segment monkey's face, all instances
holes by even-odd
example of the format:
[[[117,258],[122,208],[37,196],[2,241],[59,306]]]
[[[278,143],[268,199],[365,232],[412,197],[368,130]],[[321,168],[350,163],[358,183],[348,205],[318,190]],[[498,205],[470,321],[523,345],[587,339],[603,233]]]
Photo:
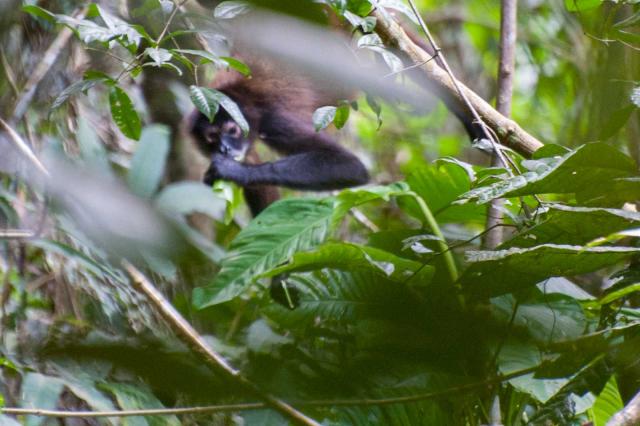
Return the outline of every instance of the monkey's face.
[[[213,122],[210,122],[206,116],[198,111],[195,111],[192,115],[190,130],[202,152],[208,156],[219,153],[238,161],[243,160],[250,145],[250,141],[244,137],[242,130],[237,123],[230,118],[225,112],[219,111]]]

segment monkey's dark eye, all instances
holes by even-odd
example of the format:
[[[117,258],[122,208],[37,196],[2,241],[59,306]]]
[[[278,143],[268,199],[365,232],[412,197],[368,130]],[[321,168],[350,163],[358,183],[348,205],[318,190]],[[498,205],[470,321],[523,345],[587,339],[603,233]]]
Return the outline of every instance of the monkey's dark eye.
[[[240,138],[242,134],[242,130],[240,128],[235,122],[232,121],[228,121],[223,124],[222,132],[234,138]]]

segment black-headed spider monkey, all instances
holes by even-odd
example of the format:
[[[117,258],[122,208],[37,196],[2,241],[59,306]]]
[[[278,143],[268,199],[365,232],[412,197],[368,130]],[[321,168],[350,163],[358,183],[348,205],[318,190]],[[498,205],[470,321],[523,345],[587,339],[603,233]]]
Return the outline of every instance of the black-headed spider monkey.
[[[356,156],[339,145],[329,133],[324,131],[316,132],[312,123],[312,114],[318,108],[325,105],[335,105],[338,100],[349,98],[352,94],[320,86],[317,82],[272,60],[246,52],[235,51],[234,55],[245,62],[252,69],[252,78],[248,79],[235,70],[219,71],[211,86],[227,95],[239,105],[250,126],[250,134],[246,138],[237,123],[221,108],[211,123],[204,114],[196,111],[191,117],[190,130],[202,151],[211,158],[211,164],[204,178],[206,185],[220,179],[233,181],[243,187],[246,200],[254,217],[278,197],[275,185],[304,190],[332,190],[366,184],[370,177],[365,167]],[[258,138],[285,158],[260,164],[251,144]],[[462,121],[470,134],[475,137],[471,120],[466,117],[455,104],[444,99],[447,104]],[[248,149],[247,160],[243,162],[235,161]]]

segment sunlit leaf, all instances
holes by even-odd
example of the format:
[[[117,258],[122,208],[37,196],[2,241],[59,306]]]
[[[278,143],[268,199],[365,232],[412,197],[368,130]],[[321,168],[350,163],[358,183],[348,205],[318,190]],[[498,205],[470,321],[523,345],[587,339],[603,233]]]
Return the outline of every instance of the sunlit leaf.
[[[194,290],[193,302],[196,307],[201,308],[229,301],[243,293],[251,284],[255,278],[290,258],[295,252],[311,249],[326,239],[333,214],[333,202],[307,199],[286,199],[273,204],[264,211],[239,233],[231,245],[229,255],[222,263],[220,272],[211,284]]]
[[[136,110],[135,109],[131,100],[124,90],[114,85],[110,90],[109,98],[112,118],[122,133],[126,136],[132,139],[139,140],[142,128],[140,119]]]
[[[317,132],[329,126],[334,120],[336,116],[337,107],[333,106],[324,106],[315,110],[312,116],[312,120],[314,127]]]

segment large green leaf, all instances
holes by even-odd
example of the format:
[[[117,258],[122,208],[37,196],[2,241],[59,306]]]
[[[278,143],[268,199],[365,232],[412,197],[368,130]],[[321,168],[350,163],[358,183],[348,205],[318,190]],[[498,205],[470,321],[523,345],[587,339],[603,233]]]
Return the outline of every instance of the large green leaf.
[[[354,189],[348,189],[341,192],[337,197],[337,202],[335,208],[334,221],[339,220],[352,208],[371,202],[379,200],[388,201],[393,197],[397,197],[412,194],[407,184],[403,182],[398,182],[384,186],[377,186]]]
[[[460,195],[470,190],[471,184],[469,174],[462,166],[449,162],[441,162],[438,166],[418,167],[411,170],[407,177],[407,182],[412,190],[424,199],[440,223],[451,222],[473,221],[484,223],[487,208],[473,204],[452,204]],[[410,213],[415,217],[423,219],[421,212],[414,201],[408,198],[404,200]]]
[[[140,138],[141,128],[141,123],[137,112],[135,109],[131,100],[124,90],[114,85],[110,90],[109,98],[112,117],[115,122],[122,133],[129,138],[137,140]]]
[[[351,271],[345,271],[326,269],[305,273],[297,273],[290,276],[287,281],[301,291],[299,305],[292,311],[278,304],[270,304],[265,310],[268,316],[287,328],[302,329],[309,327],[317,327],[319,322],[325,322],[354,324],[358,320],[377,318],[390,318],[394,321],[398,321],[400,317],[410,316],[418,302],[414,294],[406,287],[393,282],[369,269],[355,268]]]
[[[550,243],[578,245],[587,243],[597,238],[623,230],[635,227],[640,227],[640,213],[617,209],[577,207],[573,207],[557,204],[549,205],[541,223],[523,231],[510,240],[502,244],[501,248],[518,247],[531,247],[537,245]]]
[[[256,277],[271,269],[290,258],[296,252],[311,249],[323,241],[327,236],[334,213],[333,200],[291,199],[275,202],[240,232],[232,244],[228,256],[223,260],[220,272],[211,284],[194,290],[193,303],[199,309],[231,300],[244,292]]]
[[[135,194],[143,198],[151,198],[157,190],[163,177],[166,162],[170,146],[170,133],[167,127],[160,125],[154,125],[145,127],[132,160],[127,179],[129,187]]]
[[[540,365],[542,359],[540,351],[537,347],[533,345],[514,343],[508,343],[503,346],[498,357],[498,368],[501,374],[508,374],[517,371]],[[510,384],[520,391],[530,395],[538,401],[543,403],[548,401],[562,389],[569,381],[569,379],[538,379],[534,378],[534,374],[532,373],[509,380]]]
[[[584,334],[587,326],[587,321],[582,307],[578,301],[561,294],[544,294],[540,293],[534,298],[517,303],[512,295],[503,295],[491,300],[491,305],[497,318],[501,318],[505,324],[511,322],[514,326],[524,329],[536,341],[542,344],[558,341],[564,341],[577,338]]]
[[[428,284],[435,269],[431,266],[426,266],[418,262],[400,257],[380,249],[349,243],[337,243],[333,242],[322,245],[316,251],[296,253],[288,264],[277,268],[269,272],[267,277],[290,272],[305,272],[327,268],[348,271],[368,271],[374,274],[380,275],[393,281],[404,283],[409,281],[419,280],[421,285]],[[419,277],[413,276],[419,273]]]
[[[640,253],[640,249],[625,247],[595,247],[587,248],[580,246],[546,244],[530,248],[512,248],[507,250],[491,251],[467,251],[467,259],[471,264],[460,278],[460,282],[467,291],[477,295],[492,296],[519,291],[550,277],[557,276],[571,276],[595,271],[607,266],[615,264],[633,255]]]
[[[578,193],[584,191],[597,191],[604,194],[610,191],[611,182],[616,178],[630,177],[636,173],[633,160],[613,147],[603,143],[593,143],[584,145],[565,155],[535,160],[527,160],[522,163],[529,171],[515,177],[505,178],[494,183],[471,190],[459,198],[461,202],[474,201],[485,203],[497,198],[537,194],[556,193]]]

